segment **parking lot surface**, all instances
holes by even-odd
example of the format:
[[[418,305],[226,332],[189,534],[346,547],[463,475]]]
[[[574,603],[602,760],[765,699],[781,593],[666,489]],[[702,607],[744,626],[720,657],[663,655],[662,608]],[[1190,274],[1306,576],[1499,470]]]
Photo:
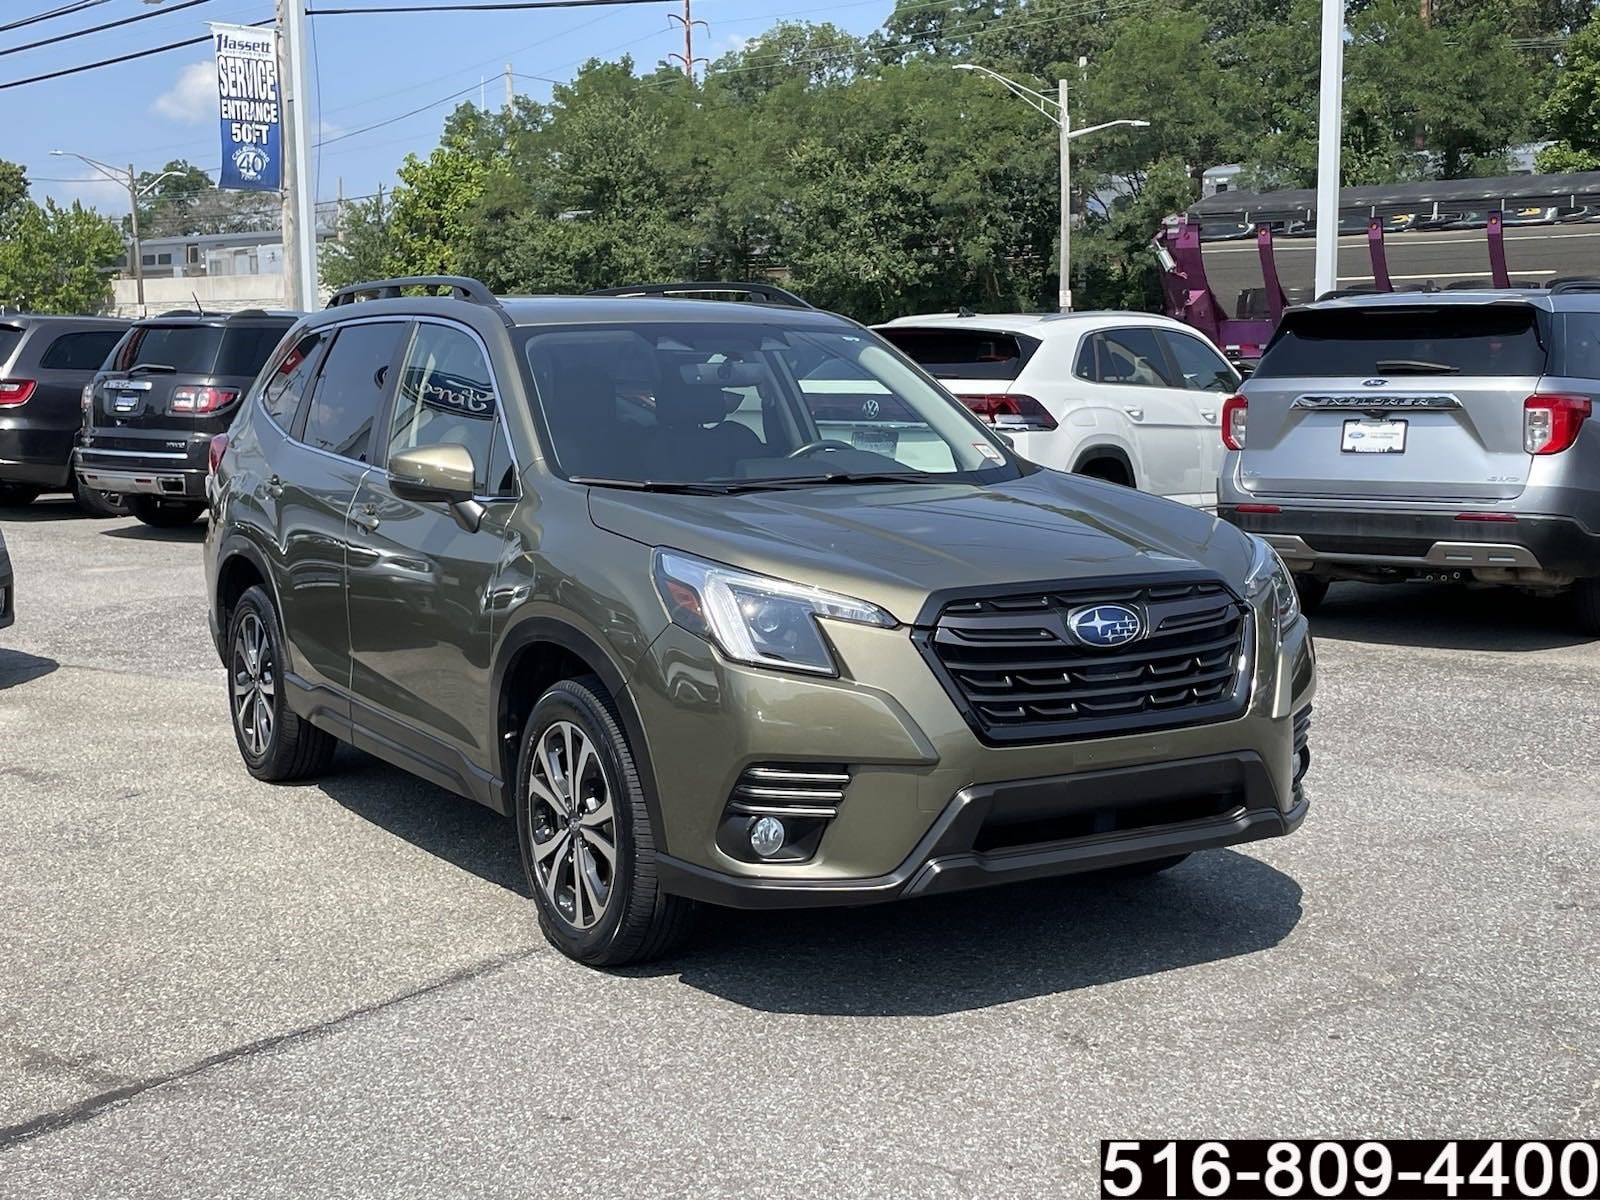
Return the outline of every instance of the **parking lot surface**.
[[[1567,634],[1560,604],[1508,594],[1337,586],[1315,626],[1321,658],[1308,822],[1296,837],[1199,856],[1154,881],[1049,882],[868,910],[711,915],[688,951],[649,967],[602,975],[544,947],[503,819],[351,751],[316,785],[275,789],[244,773],[227,723],[223,673],[206,634],[199,526],[175,533],[82,518],[65,502],[0,514],[18,576],[19,620],[0,643],[0,1197],[524,1196],[548,1191],[635,1196],[1092,1196],[1099,1138],[1240,1136],[1593,1136],[1600,1121],[1600,771],[1596,765],[1600,647]]]

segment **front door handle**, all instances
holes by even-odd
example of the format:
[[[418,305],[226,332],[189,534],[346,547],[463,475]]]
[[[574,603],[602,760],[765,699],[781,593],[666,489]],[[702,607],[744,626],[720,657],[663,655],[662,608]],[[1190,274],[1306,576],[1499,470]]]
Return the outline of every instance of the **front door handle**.
[[[274,474],[267,480],[266,489],[267,495],[275,499],[281,497],[283,493],[283,487],[281,479],[278,475]]]
[[[1126,407],[1124,411],[1133,421],[1142,421],[1145,415],[1143,408],[1133,407]]]
[[[354,523],[370,534],[380,526],[381,522],[376,505],[369,504],[360,509],[352,518]]]

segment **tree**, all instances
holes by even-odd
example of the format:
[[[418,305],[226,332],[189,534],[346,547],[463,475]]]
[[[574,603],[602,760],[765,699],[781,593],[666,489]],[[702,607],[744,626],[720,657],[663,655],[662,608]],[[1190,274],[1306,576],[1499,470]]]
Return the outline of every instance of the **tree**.
[[[1600,23],[1591,23],[1567,44],[1565,68],[1543,105],[1540,115],[1544,125],[1558,143],[1540,154],[1537,165],[1540,170],[1588,170],[1600,165]]]
[[[28,196],[29,186],[25,168],[19,164],[0,160],[0,220],[3,220],[8,213]]]
[[[386,275],[461,274],[463,249],[472,231],[472,213],[483,192],[492,165],[471,145],[483,115],[471,105],[465,105],[454,128],[447,129],[444,141],[426,160],[410,154],[398,171],[401,183],[395,192],[393,209],[388,221],[389,247]]]
[[[340,216],[337,239],[320,243],[319,258],[321,283],[335,290],[349,285],[385,277],[395,257],[390,225],[393,207],[381,190],[369,200],[352,202]]]
[[[0,220],[0,304],[41,313],[93,314],[104,310],[111,297],[110,271],[124,251],[124,243],[114,223],[75,201],[70,207],[59,207],[52,198],[41,206],[28,199],[13,203]]]
[[[135,185],[140,192],[140,234],[145,237],[176,237],[278,229],[281,222],[281,200],[276,192],[223,190],[216,187],[204,171],[182,159],[168,162],[161,170],[140,172]]]

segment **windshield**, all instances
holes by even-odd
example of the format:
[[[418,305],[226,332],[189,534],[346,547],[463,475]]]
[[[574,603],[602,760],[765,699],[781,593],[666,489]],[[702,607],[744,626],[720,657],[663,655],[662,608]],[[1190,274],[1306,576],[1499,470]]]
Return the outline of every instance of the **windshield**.
[[[569,478],[622,485],[733,489],[896,479],[984,482],[1016,477],[1020,469],[994,437],[869,332],[807,329],[741,322],[572,327],[529,335],[524,346],[556,465]]]

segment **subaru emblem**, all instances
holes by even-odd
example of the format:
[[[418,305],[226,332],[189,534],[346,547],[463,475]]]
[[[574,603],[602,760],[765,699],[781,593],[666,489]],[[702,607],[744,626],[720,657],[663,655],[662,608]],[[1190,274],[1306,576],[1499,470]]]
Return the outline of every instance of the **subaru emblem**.
[[[1096,648],[1111,648],[1125,644],[1139,638],[1144,633],[1144,620],[1136,610],[1120,604],[1100,604],[1081,607],[1070,611],[1067,616],[1067,628],[1076,639],[1085,646]]]

